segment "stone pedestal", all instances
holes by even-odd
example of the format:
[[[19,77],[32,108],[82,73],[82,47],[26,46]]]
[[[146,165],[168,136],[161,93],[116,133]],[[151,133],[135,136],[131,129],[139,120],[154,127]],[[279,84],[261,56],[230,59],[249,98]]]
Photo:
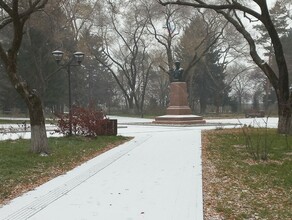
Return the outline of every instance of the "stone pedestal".
[[[167,115],[187,115],[191,114],[191,110],[188,104],[188,97],[186,83],[184,82],[172,82],[170,85],[170,101],[169,106],[166,111]]]
[[[156,117],[154,122],[152,123],[163,124],[200,124],[205,123],[205,121],[201,116],[193,115],[191,114],[191,110],[188,104],[188,100],[187,87],[185,82],[172,82],[170,85],[170,101],[169,106],[167,109],[167,115]]]

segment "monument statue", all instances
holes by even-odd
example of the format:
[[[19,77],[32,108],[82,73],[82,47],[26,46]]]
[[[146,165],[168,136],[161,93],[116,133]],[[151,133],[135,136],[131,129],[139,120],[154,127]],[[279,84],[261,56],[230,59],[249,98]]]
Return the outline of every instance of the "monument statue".
[[[182,81],[183,75],[183,68],[180,67],[180,63],[181,62],[177,61],[175,63],[175,69],[173,70],[171,70],[172,80],[174,82],[182,82],[183,80]]]
[[[171,69],[169,72],[169,77],[171,81],[170,86],[169,100],[169,104],[166,110],[166,115],[156,117],[153,123],[160,124],[203,124],[207,122],[200,116],[192,115],[192,111],[189,106],[188,97],[187,87],[187,83],[183,81],[183,77],[184,71],[180,66],[180,62],[176,60],[175,65],[175,69]]]

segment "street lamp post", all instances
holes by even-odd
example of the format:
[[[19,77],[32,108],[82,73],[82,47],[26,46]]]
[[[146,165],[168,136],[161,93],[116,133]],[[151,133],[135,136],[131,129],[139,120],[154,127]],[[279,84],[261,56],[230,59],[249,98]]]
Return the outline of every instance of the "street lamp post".
[[[71,66],[80,66],[84,58],[84,53],[80,52],[75,52],[72,57],[68,62],[64,64],[60,64],[64,54],[65,53],[59,50],[56,50],[52,52],[53,57],[54,56],[56,63],[64,68],[67,68],[68,80],[68,86],[69,92],[68,90],[69,100],[68,102],[69,106],[69,134],[71,137],[72,133],[72,104],[71,85]]]

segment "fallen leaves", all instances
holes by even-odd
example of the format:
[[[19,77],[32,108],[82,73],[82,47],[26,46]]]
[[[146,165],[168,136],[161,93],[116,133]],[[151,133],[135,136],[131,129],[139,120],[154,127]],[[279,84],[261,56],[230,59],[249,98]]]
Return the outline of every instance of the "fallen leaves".
[[[271,220],[278,219],[291,219],[292,213],[292,186],[287,190],[281,186],[273,185],[273,180],[269,179],[264,173],[252,174],[248,172],[248,168],[259,165],[262,166],[268,165],[275,166],[280,166],[283,162],[278,160],[262,161],[255,161],[251,159],[246,159],[240,162],[236,161],[232,161],[232,157],[222,157],[219,150],[222,146],[216,142],[216,138],[221,137],[227,134],[241,134],[238,130],[218,130],[214,131],[206,131],[202,133],[202,148],[203,182],[204,212],[204,220],[241,219],[250,219],[248,220],[263,219]],[[233,145],[233,151],[240,153],[240,149],[245,156],[243,144]],[[228,169],[222,165],[222,161],[231,165]]]
[[[70,170],[95,157],[123,143],[130,140],[132,138],[125,138],[122,140],[111,143],[104,147],[98,150],[85,150],[89,152],[82,151],[78,153],[78,157],[73,158],[69,158],[69,162],[63,163],[57,163],[50,167],[49,168],[41,165],[36,166],[28,172],[22,174],[22,176],[16,179],[12,179],[0,180],[1,184],[0,193],[0,205],[7,204],[11,200],[29,191],[34,189],[39,186],[60,175],[64,174]]]

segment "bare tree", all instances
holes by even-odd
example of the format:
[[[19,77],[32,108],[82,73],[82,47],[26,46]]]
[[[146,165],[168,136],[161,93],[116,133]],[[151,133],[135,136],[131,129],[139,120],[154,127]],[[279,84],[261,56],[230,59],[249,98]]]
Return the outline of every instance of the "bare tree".
[[[0,24],[0,31],[5,31],[8,26],[11,26],[13,31],[13,35],[8,44],[4,46],[0,42],[0,56],[5,68],[8,77],[11,83],[16,90],[25,102],[28,108],[29,112],[31,128],[31,150],[36,153],[41,153],[43,152],[48,153],[48,146],[45,125],[45,121],[41,99],[37,91],[29,86],[24,79],[19,76],[17,66],[17,59],[19,50],[21,46],[25,24],[32,14],[44,8],[48,0],[36,0],[27,2],[16,0],[10,1],[0,0],[0,5],[2,10],[2,14]]]
[[[168,98],[169,92],[169,75],[160,67],[163,66],[166,59],[165,55],[162,51],[157,51],[153,53],[155,62],[154,63],[154,70],[156,74],[152,77],[151,78],[151,85],[150,89],[152,92],[151,96],[156,100],[159,107],[162,108],[166,108],[168,103],[169,97]]]
[[[94,26],[94,22],[97,22],[93,19],[100,16],[97,15],[98,13],[100,15],[100,11],[103,7],[103,5],[104,1],[100,1],[82,0],[84,1],[76,0],[62,0],[57,3],[66,17],[66,19],[62,24],[64,28],[68,28],[74,35],[73,38],[75,42],[77,42],[85,29],[90,29]]]
[[[244,1],[244,2],[235,0],[231,1],[227,1],[224,3],[210,3],[204,0],[182,1],[184,0],[176,1],[169,1],[159,0],[160,3],[164,5],[170,5],[172,4],[189,6],[195,8],[202,8],[211,9],[215,11],[233,25],[239,33],[241,33],[248,44],[251,57],[256,64],[264,73],[268,78],[276,93],[278,102],[278,118],[279,116],[278,129],[278,133],[287,133],[292,134],[292,125],[291,121],[292,107],[292,94],[289,90],[288,70],[287,65],[279,35],[269,13],[269,8],[266,0],[256,0]],[[276,73],[260,54],[257,49],[255,40],[244,24],[243,19],[245,19],[250,22],[257,21],[263,24],[271,40],[276,59],[278,74]]]
[[[110,2],[110,11],[111,29],[106,29],[101,39],[103,39],[103,46],[102,53],[107,57],[109,62],[105,63],[98,55],[94,57],[103,65],[109,69],[120,88],[127,102],[129,109],[136,110],[143,115],[143,111],[146,91],[153,63],[148,53],[148,43],[145,37],[146,31],[146,27],[148,23],[148,18],[144,16],[141,7],[136,3],[126,2],[128,8],[119,11],[114,3]]]
[[[231,96],[236,97],[235,98],[237,102],[237,111],[241,113],[244,109],[242,107],[243,104],[249,102],[251,99],[254,89],[253,82],[250,76],[250,71],[248,71],[244,65],[232,65],[232,66],[228,68],[228,72],[230,72],[229,77],[232,77],[231,84],[231,89],[232,87],[230,94]],[[236,73],[241,73],[239,74]]]
[[[169,70],[173,69],[174,63],[174,51],[175,42],[178,38],[181,32],[185,26],[188,22],[187,16],[189,11],[185,8],[178,6],[170,5],[166,7],[162,7],[158,4],[146,4],[145,2],[144,6],[147,11],[148,20],[149,24],[148,30],[151,35],[153,35],[157,42],[163,47],[166,54],[167,60],[166,64],[167,68],[163,67],[166,65],[161,65],[161,69],[166,73],[169,74]],[[171,81],[171,76],[169,76],[169,77]]]

